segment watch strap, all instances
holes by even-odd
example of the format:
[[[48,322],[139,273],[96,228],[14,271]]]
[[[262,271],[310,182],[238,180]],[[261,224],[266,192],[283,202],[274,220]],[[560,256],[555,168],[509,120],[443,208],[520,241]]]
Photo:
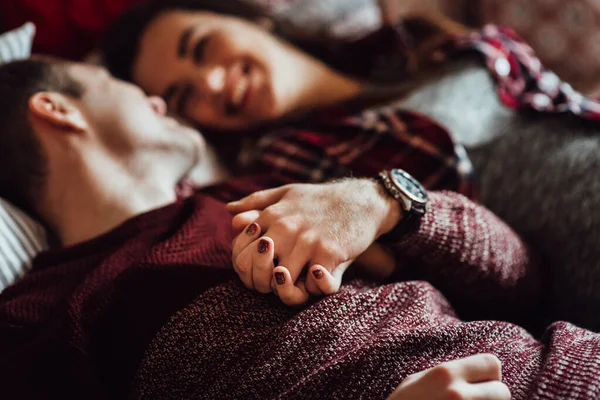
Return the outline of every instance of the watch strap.
[[[399,190],[395,187],[390,178],[387,171],[382,171],[378,176],[378,181],[385,190],[387,194],[399,203],[402,214],[400,221],[391,230],[380,237],[380,242],[392,244],[399,242],[402,238],[411,233],[416,231],[420,226],[422,217],[425,212],[425,205],[420,206],[413,202],[410,210],[406,210],[403,202],[402,195]]]

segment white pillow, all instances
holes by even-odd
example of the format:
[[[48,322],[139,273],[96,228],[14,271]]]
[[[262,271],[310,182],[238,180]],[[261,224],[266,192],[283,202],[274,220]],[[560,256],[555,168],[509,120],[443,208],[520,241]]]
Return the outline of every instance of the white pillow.
[[[41,225],[36,222],[16,207],[0,197],[0,291],[20,278],[30,269],[33,258],[40,252],[48,247],[46,235],[45,231]]]
[[[29,22],[16,29],[0,35],[0,64],[6,63],[17,60],[29,58],[32,46],[33,38],[35,34],[35,25]]]
[[[36,255],[48,246],[44,229],[24,213],[8,202],[0,198],[0,291],[24,275],[31,266],[31,262]],[[33,23],[27,23],[19,28],[0,35],[0,64],[29,57],[35,30]]]

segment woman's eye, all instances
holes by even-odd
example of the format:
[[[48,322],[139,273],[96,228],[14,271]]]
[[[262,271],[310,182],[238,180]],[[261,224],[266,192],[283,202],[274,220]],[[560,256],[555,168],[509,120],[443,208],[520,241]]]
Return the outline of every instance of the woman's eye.
[[[207,43],[209,38],[207,37],[203,37],[202,39],[198,40],[198,41],[194,47],[193,52],[193,59],[195,63],[199,63],[203,61],[205,51]]]

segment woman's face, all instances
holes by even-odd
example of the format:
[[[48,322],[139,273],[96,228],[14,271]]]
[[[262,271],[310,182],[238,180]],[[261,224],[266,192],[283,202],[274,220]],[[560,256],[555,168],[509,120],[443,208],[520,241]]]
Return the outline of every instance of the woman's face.
[[[324,69],[321,64],[290,45],[279,40],[259,25],[238,18],[207,12],[168,11],[162,14],[150,24],[141,39],[139,52],[133,68],[133,80],[151,94],[160,95],[165,99],[170,110],[198,124],[223,130],[244,129],[279,118],[301,107],[311,69]]]

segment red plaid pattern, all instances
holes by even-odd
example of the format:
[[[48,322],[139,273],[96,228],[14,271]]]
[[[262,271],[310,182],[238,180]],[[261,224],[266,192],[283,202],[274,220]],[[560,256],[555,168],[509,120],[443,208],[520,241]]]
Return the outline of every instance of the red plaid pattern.
[[[332,110],[317,115],[302,124],[277,131],[260,139],[248,160],[248,166],[255,172],[275,173],[292,181],[316,183],[347,176],[375,177],[379,171],[393,167],[403,169],[411,173],[429,189],[435,190],[448,189],[473,197],[472,168],[464,150],[454,142],[443,127],[426,117],[416,113],[388,108],[377,111],[369,111],[353,116],[341,116]]]
[[[244,160],[242,167],[247,171],[276,173],[294,181],[315,183],[346,176],[374,176],[383,169],[401,168],[412,174],[430,190],[452,190],[474,198],[473,169],[464,149],[452,140],[450,133],[442,126],[425,116],[414,112],[390,108],[386,108],[376,111],[365,111],[356,115],[349,115],[341,109],[320,112],[291,127],[279,128],[264,137],[250,150],[239,158]],[[478,33],[449,40],[439,51],[446,59],[466,51],[476,51],[481,54],[496,84],[498,94],[503,103],[514,109],[531,109],[541,112],[569,112],[587,119],[600,119],[600,103],[584,97],[543,66],[530,47],[510,29],[490,25]],[[382,35],[381,30],[372,34],[376,37],[396,35],[398,45],[388,40],[387,53],[378,48],[379,54],[369,54],[379,59],[371,74],[378,76],[391,76],[390,72],[382,71],[385,59],[394,60],[388,64],[398,77],[402,75],[398,53],[407,47],[404,30],[386,27],[386,35]]]
[[[517,109],[532,109],[540,112],[571,113],[585,119],[596,120],[600,119],[600,103],[584,96],[573,89],[571,85],[560,80],[558,76],[544,67],[530,46],[526,43],[510,28],[492,25],[488,25],[480,32],[464,37],[456,39],[453,44],[457,50],[470,49],[475,50],[482,54],[486,65],[496,83],[498,95],[503,103],[509,107]]]

